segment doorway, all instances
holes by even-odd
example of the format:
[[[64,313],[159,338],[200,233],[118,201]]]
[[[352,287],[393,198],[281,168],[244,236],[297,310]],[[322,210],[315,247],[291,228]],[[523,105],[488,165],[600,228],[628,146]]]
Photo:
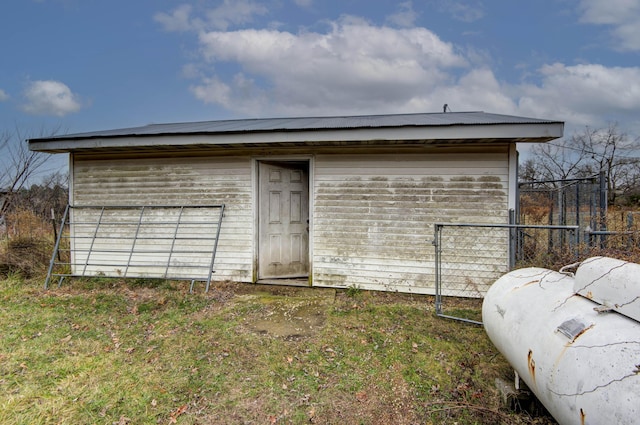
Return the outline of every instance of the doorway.
[[[309,272],[309,161],[259,161],[258,170],[258,279],[262,281],[274,279],[294,279],[308,278]],[[290,282],[295,284],[300,282]]]

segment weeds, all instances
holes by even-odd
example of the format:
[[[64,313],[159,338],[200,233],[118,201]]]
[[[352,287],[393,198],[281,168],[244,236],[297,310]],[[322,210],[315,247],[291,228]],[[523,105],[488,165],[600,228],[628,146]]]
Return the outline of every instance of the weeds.
[[[28,278],[43,274],[49,263],[54,244],[51,228],[33,213],[27,210],[19,210],[10,214],[6,217],[6,222],[11,224],[4,229],[2,242],[0,246],[0,277],[6,277],[10,275],[18,275]]]
[[[38,275],[42,275],[48,264],[52,249],[52,244],[42,240],[33,238],[28,237],[16,237],[6,241],[5,240],[6,248],[0,251],[0,276],[5,277],[12,274],[20,275],[29,278]]]
[[[592,257],[599,256],[603,256],[615,258],[625,261],[640,263],[640,245],[636,244],[625,246],[609,244],[608,246],[590,246],[586,244],[581,244],[577,246],[570,246],[556,247],[545,250],[537,250],[516,263],[516,268],[533,267],[542,267],[553,270],[558,270],[564,266]]]
[[[542,267],[556,270],[563,266],[594,256],[607,256],[633,262],[640,263],[640,228],[637,222],[638,210],[612,206],[601,224],[606,231],[602,233],[589,233],[588,229],[581,228],[578,238],[581,242],[576,246],[573,235],[556,233],[547,230],[527,228],[522,234],[523,241],[519,255],[518,268],[531,266]],[[534,203],[532,197],[523,197],[523,216],[521,220],[531,225],[545,225],[552,206],[543,199],[536,199]],[[583,226],[587,223],[600,222],[602,218],[585,216]]]
[[[345,292],[347,296],[351,298],[355,298],[359,296],[362,292],[362,290],[359,286],[355,285],[352,285],[347,288]]]

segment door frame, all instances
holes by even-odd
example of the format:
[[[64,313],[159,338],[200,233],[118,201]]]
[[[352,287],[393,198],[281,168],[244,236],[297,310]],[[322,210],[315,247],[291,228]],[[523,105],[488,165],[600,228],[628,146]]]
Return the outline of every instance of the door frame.
[[[263,281],[259,280],[259,255],[260,227],[259,223],[260,205],[260,194],[259,167],[261,162],[273,162],[277,163],[298,162],[306,162],[308,165],[308,212],[309,219],[308,244],[308,277],[304,282],[300,279],[281,279],[279,283],[299,286],[304,283],[307,286],[312,286],[313,266],[313,202],[314,174],[315,164],[313,155],[289,155],[285,156],[260,156],[252,157],[251,172],[252,186],[253,242],[252,283],[274,283],[280,279],[271,279]]]

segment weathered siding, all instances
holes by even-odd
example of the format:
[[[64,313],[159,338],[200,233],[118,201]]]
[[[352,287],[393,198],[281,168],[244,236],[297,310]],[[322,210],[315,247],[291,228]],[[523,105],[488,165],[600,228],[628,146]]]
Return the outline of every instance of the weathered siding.
[[[356,286],[366,289],[389,290],[423,293],[434,293],[434,271],[433,224],[437,222],[466,223],[508,223],[508,154],[506,149],[495,149],[493,153],[447,154],[345,155],[318,155],[315,160],[313,230],[313,284],[320,286]],[[506,241],[503,247],[499,247],[492,261],[503,266],[506,262]],[[463,255],[474,255],[468,251]]]
[[[434,248],[432,244],[435,223],[508,223],[509,160],[507,147],[493,147],[466,153],[461,149],[440,153],[435,150],[398,154],[353,152],[339,155],[325,149],[316,151],[312,162],[311,221],[312,283],[316,286],[348,287],[421,293],[434,293]],[[252,155],[248,152],[234,157],[199,156],[195,157],[129,158],[100,159],[75,156],[71,199],[74,205],[181,205],[226,204],[214,270],[214,279],[228,279],[247,282],[254,280],[255,209],[252,200]],[[458,259],[443,266],[479,265],[488,271],[504,267],[507,261],[507,242],[501,232],[488,259],[477,255],[481,250],[485,255],[489,250],[471,245],[457,254]],[[286,159],[287,155],[278,153],[280,159]]]
[[[231,279],[241,281],[250,281],[252,276],[253,224],[251,192],[251,161],[249,157],[213,157],[155,158],[92,159],[75,156],[73,166],[72,201],[75,206],[98,205],[116,206],[129,205],[197,205],[226,204],[214,269],[214,279]]]

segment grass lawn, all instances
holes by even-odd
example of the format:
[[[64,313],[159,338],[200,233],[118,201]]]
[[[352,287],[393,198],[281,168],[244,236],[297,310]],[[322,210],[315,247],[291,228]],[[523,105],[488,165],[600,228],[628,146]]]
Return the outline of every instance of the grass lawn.
[[[488,340],[481,327],[437,318],[433,312],[433,297],[349,290],[345,291],[226,283],[213,285],[209,293],[188,294],[188,283],[100,280],[90,281],[74,280],[45,292],[41,281],[11,277],[0,281],[0,423],[5,424],[390,424],[553,424],[548,417],[535,418],[503,409],[494,384],[495,377],[510,378],[510,367]]]

